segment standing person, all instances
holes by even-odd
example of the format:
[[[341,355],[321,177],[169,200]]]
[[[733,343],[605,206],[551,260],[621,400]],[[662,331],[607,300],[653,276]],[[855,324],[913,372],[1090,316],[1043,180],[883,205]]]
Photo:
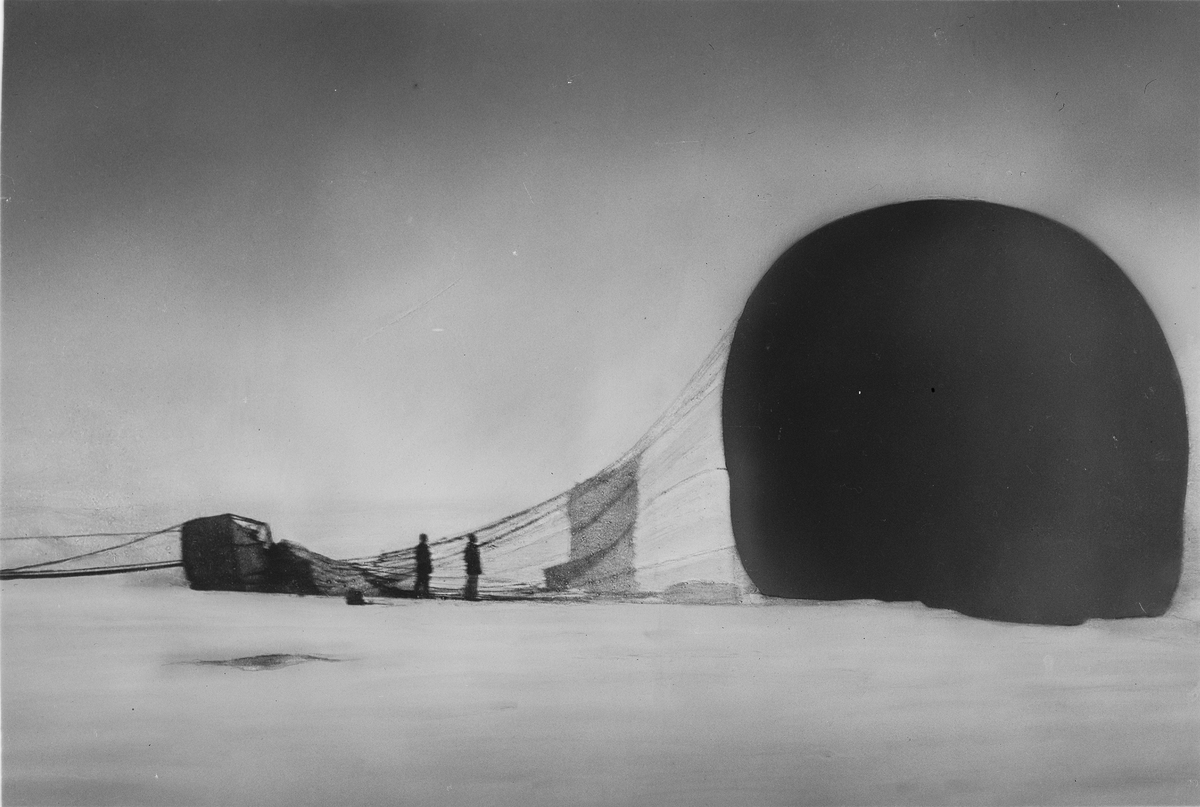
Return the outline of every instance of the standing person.
[[[482,571],[479,548],[475,534],[468,535],[468,544],[464,551],[464,558],[466,567],[467,581],[463,597],[468,600],[478,600],[478,579]]]
[[[415,592],[417,598],[425,598],[430,596],[430,579],[433,567],[430,550],[427,541],[427,535],[422,533],[419,537],[419,543],[415,550],[417,577]]]

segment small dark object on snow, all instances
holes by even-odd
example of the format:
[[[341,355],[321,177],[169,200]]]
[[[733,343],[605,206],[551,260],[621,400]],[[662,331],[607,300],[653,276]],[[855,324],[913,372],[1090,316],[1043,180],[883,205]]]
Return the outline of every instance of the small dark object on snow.
[[[362,591],[353,588],[346,591],[345,600],[348,605],[365,605],[366,603]]]

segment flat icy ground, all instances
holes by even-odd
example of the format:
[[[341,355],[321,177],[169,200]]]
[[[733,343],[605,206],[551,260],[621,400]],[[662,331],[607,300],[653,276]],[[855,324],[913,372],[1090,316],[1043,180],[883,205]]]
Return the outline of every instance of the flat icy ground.
[[[587,603],[566,604],[405,601],[354,609],[335,599],[201,592],[131,578],[5,582],[2,589],[3,800],[5,805],[582,805],[1013,804],[1168,804],[1200,801],[1200,653],[1195,622],[1175,617],[1052,628],[988,623],[917,607],[870,604],[731,606]],[[256,670],[196,663],[266,654],[303,654],[336,658]]]

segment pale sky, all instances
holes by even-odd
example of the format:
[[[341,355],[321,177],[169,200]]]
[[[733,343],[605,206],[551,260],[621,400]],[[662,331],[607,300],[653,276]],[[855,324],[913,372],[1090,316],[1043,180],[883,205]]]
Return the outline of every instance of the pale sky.
[[[1126,270],[1158,316],[1184,376],[1195,442],[1200,371],[1200,6],[1150,3],[483,3],[7,3],[3,83],[0,429],[3,535],[107,527],[148,528],[228,510],[272,522],[277,534],[334,554],[408,545],[419,530],[435,535],[464,530],[547,498],[595,472],[634,442],[688,381],[778,253],[818,225],[856,210],[916,197],[968,197],[1025,207],[1064,222],[1097,243]]]

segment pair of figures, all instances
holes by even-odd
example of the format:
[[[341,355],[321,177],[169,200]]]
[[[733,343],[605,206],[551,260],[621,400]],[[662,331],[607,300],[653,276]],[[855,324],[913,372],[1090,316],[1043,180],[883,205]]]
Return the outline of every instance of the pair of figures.
[[[479,549],[476,536],[472,533],[468,537],[468,543],[464,552],[467,580],[463,595],[466,600],[478,600],[478,579],[482,571]],[[433,568],[431,555],[426,534],[420,534],[416,551],[417,579],[415,593],[418,598],[430,597],[430,579]]]

